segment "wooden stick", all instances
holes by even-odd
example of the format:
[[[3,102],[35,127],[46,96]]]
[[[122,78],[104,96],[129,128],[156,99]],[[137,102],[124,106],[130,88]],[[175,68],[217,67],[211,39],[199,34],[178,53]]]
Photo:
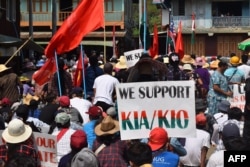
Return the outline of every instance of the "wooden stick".
[[[32,37],[31,36],[15,51],[15,53],[13,53],[13,54],[5,63],[5,65],[7,65],[19,51],[25,46]]]

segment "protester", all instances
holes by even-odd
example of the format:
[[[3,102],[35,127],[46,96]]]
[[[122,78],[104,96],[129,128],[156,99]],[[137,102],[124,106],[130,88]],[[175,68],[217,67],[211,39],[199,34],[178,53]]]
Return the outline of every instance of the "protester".
[[[171,53],[169,56],[169,65],[167,75],[167,80],[171,81],[184,80],[189,80],[189,78],[179,67],[180,60],[180,56],[176,53]]]
[[[248,56],[249,55],[244,54],[241,56],[242,64],[237,67],[237,69],[238,69],[244,72],[245,78],[246,79],[250,77],[250,67],[247,63],[249,59]]]
[[[119,85],[119,81],[116,78],[112,76],[113,66],[111,63],[106,63],[104,66],[104,74],[100,76],[95,79],[93,87],[94,91],[94,100],[93,104],[94,104],[97,106],[101,106],[104,112],[106,112],[106,111],[109,107],[114,106],[114,100],[116,95],[115,88],[118,83]]]
[[[132,67],[128,69],[129,73],[129,75],[127,81],[128,82],[136,82],[153,81],[165,81],[167,76],[167,68],[165,64],[159,61],[155,60],[154,60],[150,57],[148,53],[143,53],[140,58],[138,62]]]
[[[19,155],[14,157],[7,161],[6,165],[2,166],[0,165],[2,167],[38,167],[38,166],[34,158],[30,156],[23,154],[24,155]]]
[[[24,124],[22,120],[17,119],[13,119],[13,120],[9,122],[8,127],[3,131],[2,136],[3,140],[7,143],[6,144],[0,145],[0,157],[3,161],[7,162],[7,160],[12,161],[10,160],[20,155],[26,155],[32,157],[35,161],[38,167],[40,164],[40,160],[38,159],[38,155],[37,151],[34,146],[32,133],[32,128],[31,130],[30,126]]]
[[[129,146],[129,148],[127,150],[127,156],[131,167],[153,167],[152,165],[152,161],[153,159],[151,147],[147,144],[146,143],[136,142]]]
[[[231,105],[229,101],[225,100],[224,100],[219,103],[218,104],[218,113],[215,114],[214,117],[217,123],[214,126],[214,131],[212,135],[211,140],[212,145],[216,146],[216,150],[220,150],[223,149],[224,145],[223,147],[222,140],[220,139],[219,132],[219,127],[223,126],[223,125],[228,119],[228,112],[230,108],[230,104]]]
[[[228,64],[226,62],[222,61],[220,61],[217,69],[212,75],[210,79],[209,90],[207,99],[208,105],[208,111],[211,115],[215,115],[213,114],[218,113],[217,105],[220,101],[224,100],[228,97],[231,97],[233,93],[232,93],[231,89],[230,91],[228,85],[228,81],[225,75],[224,74],[225,70],[228,68]]]
[[[28,95],[29,94],[33,96],[34,94],[34,89],[31,84],[31,82],[29,78],[25,76],[23,76],[19,77],[19,78],[21,82],[23,87],[22,88],[22,96],[24,97]]]
[[[126,141],[122,140],[120,140],[120,136],[118,133],[120,130],[119,126],[119,122],[117,120],[113,120],[110,116],[106,116],[95,128],[95,132],[97,136],[96,140],[94,142],[93,146],[93,150],[97,156],[98,159],[101,167],[118,167],[116,166],[123,167],[127,167],[128,163],[126,159],[125,160],[126,155],[125,154],[127,147]]]
[[[11,120],[12,117],[12,113],[11,106],[10,107],[11,103],[10,100],[7,98],[3,98],[1,101],[1,106],[0,111],[1,119],[5,120],[3,121],[7,123]],[[3,128],[5,127],[0,125],[1,128]]]
[[[165,166],[172,167],[178,167],[179,160],[179,156],[178,155],[167,150],[169,148],[167,148],[169,144],[168,140],[168,133],[163,128],[157,127],[150,131],[148,142],[148,144],[151,148],[153,152],[153,160],[152,165],[155,167],[167,167]]]
[[[226,77],[228,81],[228,83],[230,86],[231,91],[233,91],[233,85],[236,84],[240,85],[241,84],[245,82],[245,75],[243,71],[237,68],[237,67],[240,63],[240,58],[238,56],[234,56],[230,58],[230,61],[231,67],[225,70],[224,74]]]
[[[88,68],[87,66],[85,78],[86,90],[87,95],[91,97],[94,97],[94,92],[93,87],[95,79],[103,74],[104,74],[103,68],[102,70],[98,65],[98,59],[96,54],[92,54],[89,58],[89,62],[90,66]]]
[[[230,123],[225,126],[224,126],[223,130],[221,134],[223,142],[225,146],[226,147],[222,149],[213,153],[209,158],[206,167],[224,166],[224,152],[227,151],[245,151],[247,150],[245,141],[240,136],[240,131],[238,127],[238,126],[233,123]]]
[[[126,57],[124,56],[120,56],[119,60],[118,58],[118,63],[115,64],[115,72],[116,70],[115,76],[121,84],[122,83],[126,83],[127,81],[128,76],[129,74],[127,68],[128,68],[126,62]]]
[[[196,69],[193,71],[197,74],[198,74],[202,81],[201,90],[201,96],[199,98],[207,99],[205,98],[207,98],[207,94],[209,89],[210,76],[209,72],[207,68],[203,68],[203,66],[204,66],[206,62],[201,58],[203,57],[197,57],[195,61]]]
[[[69,167],[74,156],[83,148],[87,147],[87,137],[84,131],[80,130],[76,130],[71,136],[70,139],[70,143],[71,151],[62,157],[59,162],[58,167]]]
[[[93,106],[89,108],[88,112],[85,113],[89,115],[89,119],[90,121],[85,124],[84,123],[83,129],[86,133],[87,134],[88,148],[92,149],[94,140],[96,139],[96,135],[94,131],[94,129],[99,120],[102,118],[102,114],[103,112],[101,108],[97,106]]]
[[[185,156],[180,157],[180,162],[185,166],[196,166],[205,167],[206,159],[207,152],[210,147],[210,137],[209,133],[202,129],[204,129],[206,125],[206,115],[205,117],[204,113],[200,113],[196,115],[196,138],[186,138],[185,142],[185,146],[184,146],[187,152],[187,155]]]
[[[81,125],[83,124],[83,120],[81,115],[79,111],[75,108],[70,105],[70,100],[68,96],[62,96],[60,97],[59,98],[59,106],[60,104],[59,110],[61,110],[65,112],[70,115],[70,118],[71,122],[77,123],[77,124]]]
[[[56,130],[51,134],[57,137],[57,162],[59,162],[62,157],[71,151],[70,144],[70,139],[71,135],[76,131],[70,128],[70,117],[67,113],[63,112],[56,114],[55,121],[57,126],[57,130]]]
[[[57,96],[55,94],[51,93],[49,93],[46,98],[46,100],[47,104],[42,108],[41,107],[41,112],[39,118],[42,121],[49,125],[51,125],[54,121],[56,113],[57,109],[58,111],[59,105],[57,103],[57,98],[56,100]]]
[[[74,87],[71,93],[71,97],[70,102],[71,106],[75,108],[80,112],[81,116],[83,119],[83,124],[87,124],[85,123],[89,122],[89,117],[87,113],[86,115],[86,113],[92,105],[92,104],[89,100],[85,99],[83,99],[83,89],[80,87]]]
[[[0,99],[2,99],[5,97],[9,99],[11,103],[11,105],[14,103],[19,101],[20,99],[20,95],[19,88],[22,88],[22,85],[17,75],[16,74],[11,72],[11,67],[7,67],[3,64],[0,64]]]
[[[203,84],[202,80],[199,75],[200,74],[195,73],[192,66],[190,65],[192,64],[184,64],[182,69],[187,76],[188,76],[189,80],[191,80],[195,82],[195,97],[197,98],[201,98],[202,96],[202,88]]]
[[[57,72],[53,75],[52,76],[48,85],[48,91],[53,93],[59,96],[65,95],[69,95],[72,90],[73,84],[72,78],[70,74],[64,69],[65,65],[63,59],[59,58],[58,61],[58,72]],[[61,90],[58,89],[60,88]]]

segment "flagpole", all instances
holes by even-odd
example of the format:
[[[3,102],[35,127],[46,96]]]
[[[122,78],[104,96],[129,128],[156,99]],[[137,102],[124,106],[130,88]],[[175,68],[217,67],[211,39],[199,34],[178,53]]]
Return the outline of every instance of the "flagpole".
[[[83,81],[83,85],[84,95],[84,99],[87,99],[86,85],[85,78],[85,73],[84,60],[84,56],[83,47],[84,46],[80,45],[80,56],[82,56],[81,62],[82,66],[82,74],[83,78],[82,76]]]
[[[146,27],[147,29],[146,25],[147,27],[146,22],[146,0],[144,0],[144,7],[143,5],[144,9],[144,15],[143,13],[144,17],[144,52],[146,52]]]
[[[58,63],[56,50],[55,49],[54,53],[56,65],[57,76],[59,91],[59,96],[62,96],[61,84],[60,80],[60,76],[58,68]]]
[[[106,62],[106,31],[105,18],[105,7],[103,4],[104,18],[104,46],[103,44],[104,48],[104,65]]]
[[[31,40],[32,36],[31,36],[19,47],[13,54],[5,63],[5,65],[7,65],[19,51]]]
[[[140,27],[142,23],[141,18],[142,20],[142,0],[139,0],[139,32],[141,30]],[[142,45],[141,40],[139,35],[139,49],[143,48],[142,47]],[[140,35],[140,32],[139,33]]]

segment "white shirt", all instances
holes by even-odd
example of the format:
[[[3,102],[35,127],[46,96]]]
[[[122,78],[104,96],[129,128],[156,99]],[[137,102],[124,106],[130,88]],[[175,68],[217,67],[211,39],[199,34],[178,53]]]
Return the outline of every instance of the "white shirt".
[[[85,99],[77,97],[72,97],[74,98],[70,99],[70,103],[72,107],[76,108],[80,113],[83,119],[83,124],[87,124],[85,123],[89,122],[89,115],[87,114],[86,113],[92,105],[93,104],[89,101]]]
[[[243,64],[237,67],[237,68],[243,71],[245,76],[245,80],[246,79],[250,77],[250,66],[245,64]]]
[[[184,148],[186,149],[187,153],[187,155],[183,156],[180,157],[180,161],[183,165],[190,166],[200,166],[201,160],[201,150],[204,146],[205,147],[209,148],[210,146],[210,134],[204,130],[196,129],[196,138],[186,138],[186,140]]]
[[[57,143],[57,161],[59,162],[62,157],[63,156],[69,153],[71,150],[70,144],[71,136],[71,135],[76,131],[72,129],[68,129],[67,131],[61,138]],[[60,131],[55,131],[51,134],[55,136],[57,136],[58,135]]]
[[[101,101],[111,105],[113,105],[112,94],[115,89],[116,85],[119,84],[119,80],[114,77],[108,74],[103,74],[95,79],[94,83],[93,88],[96,89],[95,94],[95,96],[93,104],[94,104],[98,101]]]
[[[206,167],[223,167],[224,165],[224,150],[219,150],[221,151],[214,152],[210,157],[207,163]]]

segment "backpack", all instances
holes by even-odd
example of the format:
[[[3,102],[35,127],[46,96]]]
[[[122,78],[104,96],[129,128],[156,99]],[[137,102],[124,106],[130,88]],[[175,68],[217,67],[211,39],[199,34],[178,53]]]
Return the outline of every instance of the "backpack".
[[[96,156],[93,152],[93,151],[88,148],[83,148],[82,150],[75,155],[72,159],[71,163],[71,167],[99,167],[99,162]]]

